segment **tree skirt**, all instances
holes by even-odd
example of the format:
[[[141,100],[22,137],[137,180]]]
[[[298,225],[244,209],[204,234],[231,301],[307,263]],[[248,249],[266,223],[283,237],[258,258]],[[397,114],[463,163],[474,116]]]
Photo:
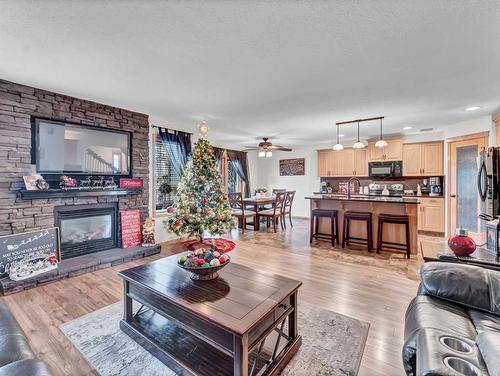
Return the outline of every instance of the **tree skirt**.
[[[303,338],[302,345],[297,353],[286,367],[282,374],[289,376],[312,376],[316,375],[333,376],[352,376],[357,375],[369,329],[369,324],[352,318],[305,303],[299,303],[298,315],[299,331]],[[123,314],[123,303],[119,302],[60,325],[62,331],[97,371],[100,376],[130,376],[134,375],[149,376],[175,376],[175,373],[120,330],[119,322]]]

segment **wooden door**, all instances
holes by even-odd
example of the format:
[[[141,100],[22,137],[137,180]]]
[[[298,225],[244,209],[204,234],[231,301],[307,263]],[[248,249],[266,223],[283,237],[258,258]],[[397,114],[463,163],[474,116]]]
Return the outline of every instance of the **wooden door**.
[[[329,176],[328,174],[330,162],[330,154],[329,156],[330,151],[326,150],[318,150],[318,176],[321,177],[325,177]]]
[[[434,175],[439,176],[444,175],[443,166],[443,142],[433,142],[431,143],[423,143],[421,153],[421,159],[422,157],[421,166],[424,176],[432,176]]]
[[[402,150],[403,172],[403,176],[422,176],[421,158],[422,151],[421,144],[417,143],[412,144],[404,144]]]
[[[367,149],[359,149],[354,151],[354,175],[362,177],[363,176],[368,176],[368,170],[367,153]]]
[[[402,160],[402,149],[403,145],[402,140],[395,140],[388,139],[387,141],[387,145],[384,149],[384,160],[391,161],[398,161]]]
[[[375,143],[373,142],[369,142],[368,145],[368,155],[369,161],[383,161],[384,159],[384,148],[379,148],[375,147]]]
[[[459,225],[468,229],[470,233],[480,244],[484,243],[482,224],[478,217],[480,210],[480,199],[477,193],[476,181],[478,168],[477,163],[480,152],[488,147],[488,138],[489,132],[482,133],[465,136],[448,140],[448,156],[449,160],[448,171],[448,187],[447,191],[448,199],[448,227],[447,234],[452,234]]]

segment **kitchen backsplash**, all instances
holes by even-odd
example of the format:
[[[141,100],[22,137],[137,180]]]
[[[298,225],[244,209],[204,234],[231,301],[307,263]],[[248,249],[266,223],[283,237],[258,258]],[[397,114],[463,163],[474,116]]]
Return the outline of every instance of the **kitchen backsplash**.
[[[404,190],[414,190],[416,193],[417,185],[420,184],[423,193],[426,193],[423,182],[424,179],[420,178],[405,178],[381,180],[382,179],[374,179],[366,177],[359,177],[360,182],[362,186],[366,186],[372,183],[378,183],[382,185],[388,185],[398,183],[404,184]],[[334,191],[338,191],[339,183],[343,182],[347,182],[350,178],[342,178],[334,177],[336,178],[329,177],[331,178],[321,178],[321,182],[329,182]],[[444,177],[441,177],[441,185],[444,189],[445,184]],[[427,177],[427,189],[429,189],[429,180]],[[321,183],[318,189],[318,193],[321,189]]]

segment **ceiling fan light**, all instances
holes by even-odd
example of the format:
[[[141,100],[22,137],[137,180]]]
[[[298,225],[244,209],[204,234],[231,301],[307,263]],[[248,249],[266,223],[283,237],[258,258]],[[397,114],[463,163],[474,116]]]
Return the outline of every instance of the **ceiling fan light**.
[[[344,149],[344,146],[342,144],[338,143],[334,145],[332,149],[335,151],[340,151]]]
[[[270,151],[266,151],[265,153],[265,157],[268,158],[272,157],[272,152]]]
[[[353,148],[356,149],[363,149],[365,146],[363,142],[359,141],[358,140],[355,144],[354,142]]]
[[[260,157],[264,157],[266,156],[266,152],[262,150],[260,152],[259,150],[258,156]]]
[[[379,148],[383,148],[387,146],[388,144],[385,140],[381,139],[379,140],[375,143],[375,147]]]

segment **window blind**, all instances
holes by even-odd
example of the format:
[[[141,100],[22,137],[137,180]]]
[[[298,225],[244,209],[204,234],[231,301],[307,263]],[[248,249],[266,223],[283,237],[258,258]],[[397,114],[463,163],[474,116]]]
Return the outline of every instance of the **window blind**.
[[[155,139],[153,151],[154,153],[154,174],[156,206],[156,210],[164,209],[173,204],[178,185],[180,178],[173,168],[171,159],[158,135],[155,135]],[[167,187],[170,187],[170,193],[165,193]],[[177,157],[174,152],[174,157]]]

